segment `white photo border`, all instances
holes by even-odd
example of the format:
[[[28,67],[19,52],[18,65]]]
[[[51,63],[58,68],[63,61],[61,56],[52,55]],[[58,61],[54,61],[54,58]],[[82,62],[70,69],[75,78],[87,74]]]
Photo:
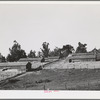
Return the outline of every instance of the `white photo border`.
[[[38,91],[36,90],[0,90],[0,99],[100,99],[100,91],[75,91],[77,90],[73,91],[50,91],[46,93],[46,92],[42,90],[43,91],[39,90]],[[0,1],[0,5],[5,4],[95,4],[100,5],[100,1]]]

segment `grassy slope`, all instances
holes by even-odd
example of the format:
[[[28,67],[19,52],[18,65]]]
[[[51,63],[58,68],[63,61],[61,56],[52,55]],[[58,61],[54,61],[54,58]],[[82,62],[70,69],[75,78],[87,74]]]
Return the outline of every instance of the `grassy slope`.
[[[47,88],[54,90],[68,90],[66,89],[71,90],[100,90],[100,83],[99,85],[100,77],[100,70],[98,69],[88,69],[90,70],[85,69],[81,70],[82,69],[68,69],[70,70],[64,69],[53,69],[51,70],[49,69],[45,69],[39,72],[30,72],[25,75],[25,76],[17,78],[13,80],[11,80],[8,82],[4,84],[2,84],[0,85],[0,89],[17,90],[38,90],[49,89]]]

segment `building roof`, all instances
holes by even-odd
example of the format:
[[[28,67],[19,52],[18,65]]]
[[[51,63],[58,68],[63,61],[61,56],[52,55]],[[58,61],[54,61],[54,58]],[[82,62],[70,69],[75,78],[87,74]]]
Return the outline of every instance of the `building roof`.
[[[20,58],[19,61],[40,61],[42,59],[40,58]]]
[[[78,56],[70,57],[70,59],[95,59],[95,55],[91,55],[87,56]]]
[[[95,59],[96,56],[94,54],[90,53],[76,53],[71,56],[67,58],[70,59],[81,59],[79,60],[84,59]]]
[[[42,58],[20,58],[19,60],[20,62],[23,61],[41,61]],[[49,61],[59,59],[59,56],[54,56],[56,57],[51,57],[45,58],[45,61],[48,61],[51,60]]]

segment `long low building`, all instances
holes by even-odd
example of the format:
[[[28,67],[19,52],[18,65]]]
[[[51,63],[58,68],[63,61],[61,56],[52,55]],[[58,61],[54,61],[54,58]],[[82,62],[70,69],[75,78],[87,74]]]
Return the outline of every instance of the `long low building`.
[[[74,62],[77,61],[100,61],[100,53],[95,54],[93,53],[75,53],[71,55],[72,56],[67,57],[67,59]]]
[[[18,62],[26,62],[31,61],[29,62],[37,61],[41,61],[41,58],[22,58],[18,60],[20,61]]]
[[[19,59],[19,62],[27,62],[25,61],[29,62],[28,61],[32,62],[35,61],[39,61],[40,62],[42,58],[23,58]],[[51,57],[45,58],[45,61],[50,62],[50,61],[54,61],[60,58],[57,56],[54,57]]]

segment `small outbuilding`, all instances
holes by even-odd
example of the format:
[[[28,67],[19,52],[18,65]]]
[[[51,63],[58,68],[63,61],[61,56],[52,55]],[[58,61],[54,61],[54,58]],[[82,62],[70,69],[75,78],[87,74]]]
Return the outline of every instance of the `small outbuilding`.
[[[32,67],[31,61],[30,63],[29,61],[26,65],[26,71],[31,71]]]

